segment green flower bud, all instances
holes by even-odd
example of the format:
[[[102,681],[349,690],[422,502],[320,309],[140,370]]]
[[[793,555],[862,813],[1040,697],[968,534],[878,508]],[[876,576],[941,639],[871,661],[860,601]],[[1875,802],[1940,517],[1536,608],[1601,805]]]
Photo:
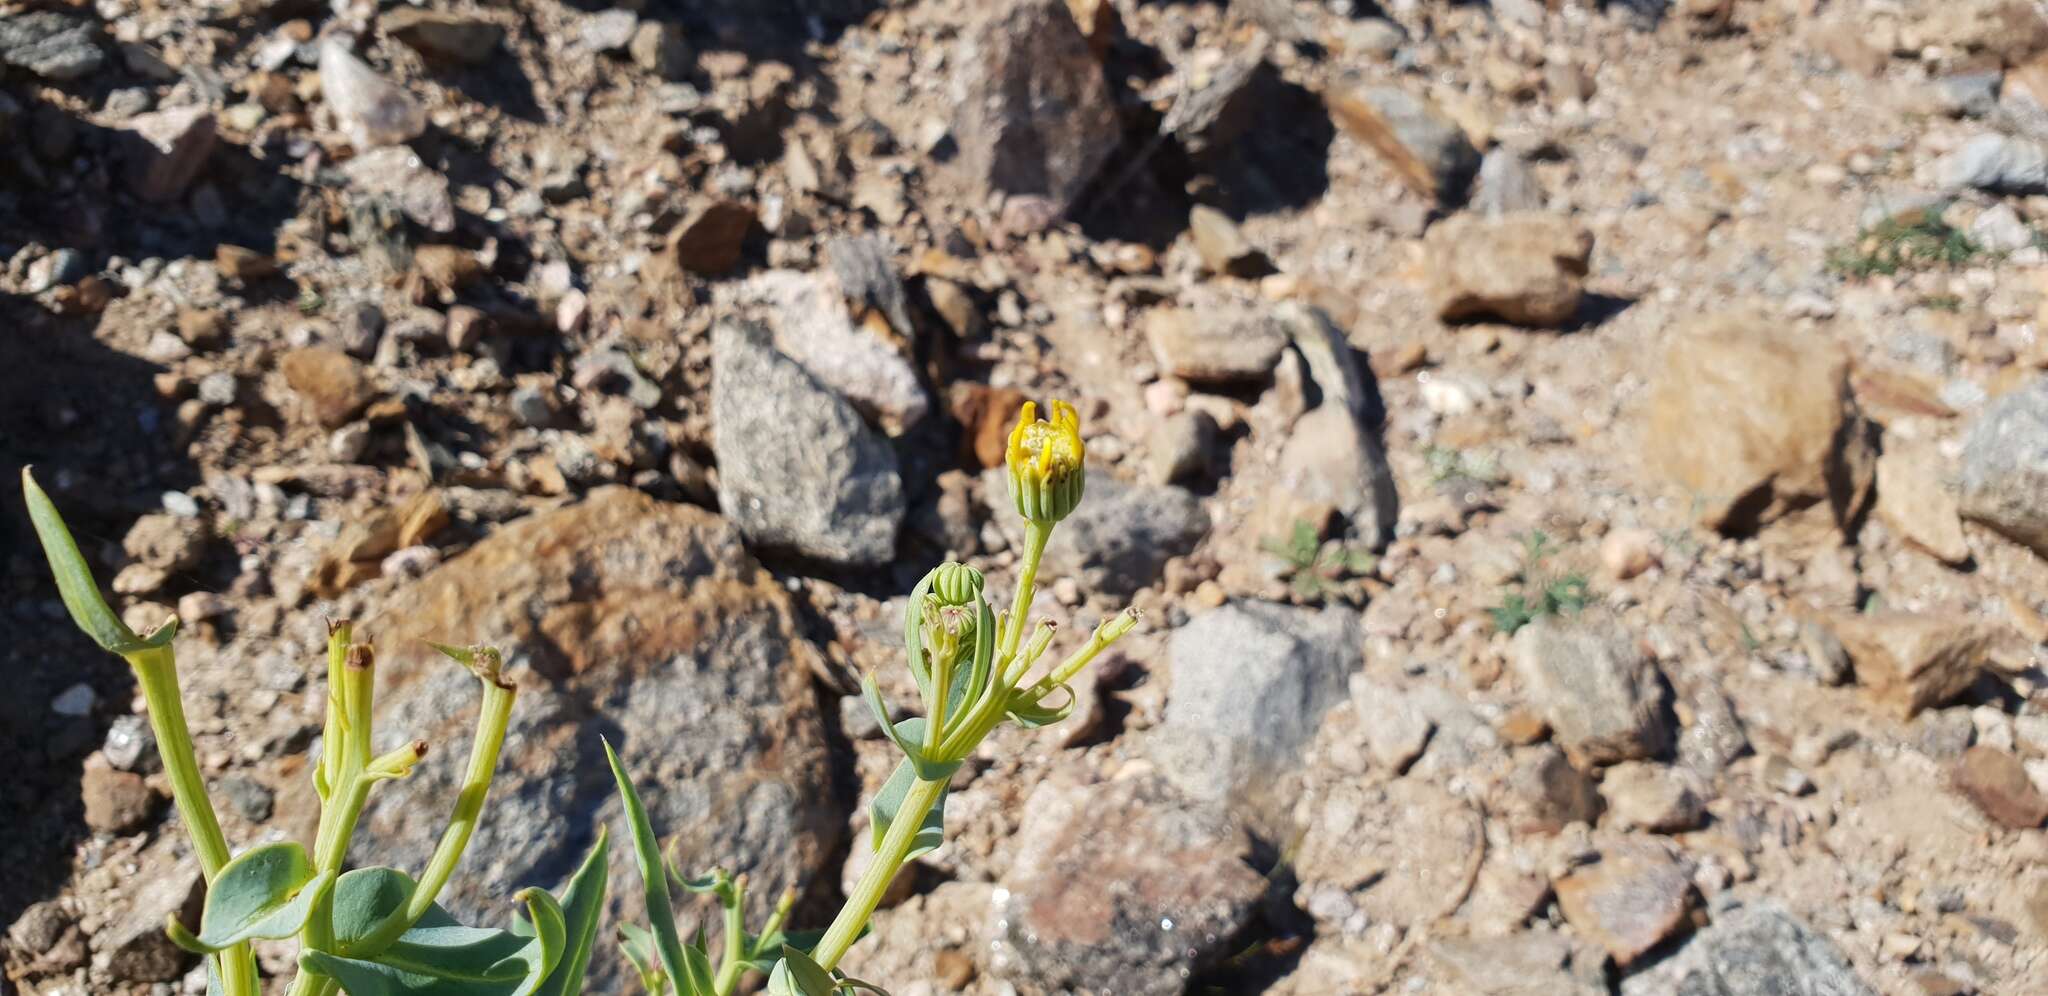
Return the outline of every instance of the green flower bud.
[[[953,606],[971,605],[981,595],[984,585],[983,575],[976,569],[958,562],[947,562],[932,571],[930,592],[938,599],[939,604]]]

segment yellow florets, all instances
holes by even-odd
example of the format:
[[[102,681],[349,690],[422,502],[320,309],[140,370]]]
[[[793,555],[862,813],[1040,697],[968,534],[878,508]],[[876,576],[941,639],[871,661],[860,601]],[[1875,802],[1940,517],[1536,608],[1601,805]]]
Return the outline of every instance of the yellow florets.
[[[1085,486],[1085,445],[1080,435],[1078,413],[1071,404],[1056,400],[1051,403],[1051,420],[1038,419],[1036,403],[1024,402],[1018,421],[1009,438],[1006,459],[1011,492],[1020,515],[1028,520],[1043,523],[1058,522],[1078,504]]]

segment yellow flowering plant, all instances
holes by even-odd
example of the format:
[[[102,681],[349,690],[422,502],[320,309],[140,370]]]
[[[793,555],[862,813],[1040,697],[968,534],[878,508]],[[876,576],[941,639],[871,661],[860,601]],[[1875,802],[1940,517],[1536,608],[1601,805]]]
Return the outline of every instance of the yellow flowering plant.
[[[768,973],[768,992],[777,996],[825,996],[878,987],[840,974],[836,967],[863,933],[888,887],[908,861],[944,843],[944,801],[952,774],[1005,719],[1030,729],[1058,722],[1074,708],[1070,682],[1111,644],[1131,631],[1139,616],[1129,608],[1098,625],[1084,644],[1034,679],[1033,672],[1052,646],[1055,628],[1049,620],[1028,626],[1041,559],[1054,527],[1074,510],[1085,492],[1085,448],[1074,406],[1055,400],[1049,420],[1038,417],[1036,404],[1024,403],[1006,450],[1006,473],[1013,506],[1025,524],[1025,543],[1011,607],[998,614],[987,599],[983,574],[964,563],[945,563],[929,571],[910,594],[904,625],[905,660],[921,700],[922,714],[896,722],[873,674],[861,682],[866,703],[903,758],[869,805],[873,858],[829,926],[818,936],[782,932],[788,897],[763,935],[746,934],[739,924],[739,891],[720,873],[694,885],[661,856],[629,775],[614,756],[614,771],[633,833],[653,929],[627,928],[623,943],[651,993],[673,990],[680,996],[731,996],[746,966]],[[669,884],[716,892],[727,919],[725,953],[715,966],[703,939],[684,945],[674,926]]]

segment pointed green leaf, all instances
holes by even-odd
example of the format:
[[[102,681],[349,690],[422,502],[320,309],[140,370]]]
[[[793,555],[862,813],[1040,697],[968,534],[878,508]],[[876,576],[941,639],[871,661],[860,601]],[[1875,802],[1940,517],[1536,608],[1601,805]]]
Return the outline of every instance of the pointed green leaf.
[[[767,992],[774,996],[835,996],[839,988],[828,971],[819,966],[807,954],[786,945],[782,950],[781,957],[770,974]]]
[[[622,952],[634,969],[649,996],[662,996],[668,988],[667,975],[660,966],[656,942],[651,933],[635,924],[621,922],[618,926],[620,933],[619,945]]]
[[[304,850],[298,843],[280,842],[251,849],[225,865],[206,892],[200,935],[193,936],[173,915],[166,926],[172,942],[188,951],[210,955],[253,938],[274,939],[292,936],[303,927],[318,896],[332,880],[330,872],[316,875]]]
[[[900,763],[870,805],[871,840],[873,847],[879,848],[910,790],[918,779],[910,760]],[[938,801],[928,813],[914,838],[908,858],[914,858],[931,851],[944,842],[944,816],[945,796],[943,792]]]
[[[161,628],[145,639],[137,636],[106,603],[75,541],[54,504],[33,478],[30,467],[22,469],[22,484],[27,510],[58,586],[61,599],[77,627],[107,651],[123,655],[168,644],[175,631],[174,625]]]
[[[1077,701],[1071,686],[1061,684],[1035,701],[1013,700],[1008,711],[1011,718],[1024,728],[1037,728],[1057,723],[1068,717],[1075,707]],[[1052,695],[1054,690],[1066,692],[1064,702],[1058,706],[1047,706],[1044,701]]]
[[[667,881],[665,866],[644,806],[616,753],[607,740],[605,747],[631,830],[648,913],[663,969],[681,996],[710,996],[706,992],[695,987],[686,966],[683,947],[675,927],[675,916]]]
[[[535,996],[579,996],[588,967],[608,887],[608,829],[600,825],[596,842],[566,888],[561,905],[565,921],[567,946],[558,964],[535,992]]]

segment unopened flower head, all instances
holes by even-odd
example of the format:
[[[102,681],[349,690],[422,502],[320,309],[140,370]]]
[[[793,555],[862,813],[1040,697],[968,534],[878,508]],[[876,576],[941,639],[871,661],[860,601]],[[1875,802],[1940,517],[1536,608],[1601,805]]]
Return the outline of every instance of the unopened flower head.
[[[1008,442],[1006,460],[1011,493],[1019,513],[1027,520],[1040,523],[1054,523],[1066,517],[1081,500],[1085,484],[1085,447],[1080,435],[1078,414],[1071,404],[1056,400],[1051,403],[1051,420],[1037,418],[1037,404],[1025,401]]]
[[[950,667],[958,660],[964,650],[973,648],[977,614],[965,605],[944,605],[937,595],[929,595],[927,609],[923,616],[921,637],[927,660],[932,667]]]
[[[941,605],[959,606],[972,605],[982,592],[984,585],[983,575],[977,570],[959,562],[948,562],[933,570],[930,591]]]

